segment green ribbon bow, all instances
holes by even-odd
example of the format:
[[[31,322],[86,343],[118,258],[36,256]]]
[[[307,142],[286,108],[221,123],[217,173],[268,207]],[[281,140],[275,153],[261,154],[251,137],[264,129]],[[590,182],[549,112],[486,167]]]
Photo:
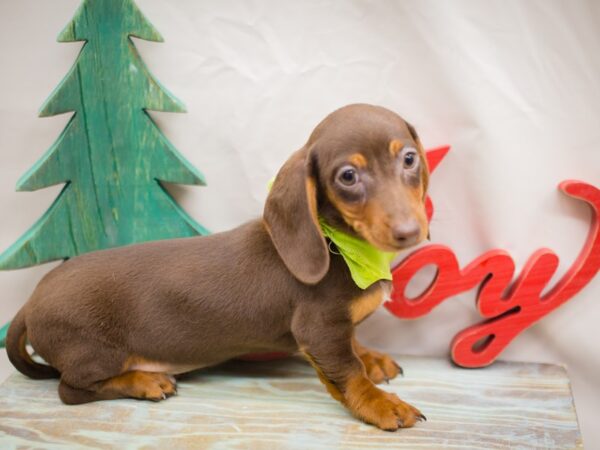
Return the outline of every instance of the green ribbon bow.
[[[319,223],[324,236],[334,243],[349,269],[353,280],[357,286],[363,290],[379,280],[392,280],[392,276],[390,265],[397,253],[381,251],[366,241],[350,235],[334,228],[327,224],[323,218],[319,216]],[[268,189],[270,190],[274,181],[274,178],[268,182]]]
[[[324,236],[334,243],[349,269],[353,280],[359,288],[365,289],[374,283],[380,280],[392,280],[392,276],[390,265],[397,254],[394,252],[385,252],[378,249],[369,243],[363,240],[343,232],[332,227],[325,222],[323,218],[319,217],[319,223],[323,232]]]

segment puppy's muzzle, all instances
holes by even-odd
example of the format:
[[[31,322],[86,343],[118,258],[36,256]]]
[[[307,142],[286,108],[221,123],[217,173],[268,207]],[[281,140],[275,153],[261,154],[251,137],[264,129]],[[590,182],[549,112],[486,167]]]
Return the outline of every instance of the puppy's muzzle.
[[[421,233],[420,225],[416,219],[409,219],[396,224],[391,227],[391,233],[394,243],[401,248],[409,247],[417,244]]]

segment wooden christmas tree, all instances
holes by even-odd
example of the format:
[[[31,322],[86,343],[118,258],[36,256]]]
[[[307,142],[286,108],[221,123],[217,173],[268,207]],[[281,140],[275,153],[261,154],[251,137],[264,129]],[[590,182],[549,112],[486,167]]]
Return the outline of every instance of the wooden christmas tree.
[[[0,270],[15,269],[66,258],[91,251],[138,242],[208,233],[206,229],[189,217],[164,189],[160,182],[203,185],[204,177],[185,160],[163,135],[146,110],[184,112],[184,106],[155,80],[140,57],[130,36],[160,43],[162,37],[143,15],[132,0],[84,0],[72,20],[57,38],[59,42],[85,41],[73,67],[41,108],[40,117],[74,112],[65,129],[48,151],[17,183],[17,191],[30,191],[62,183],[64,187],[47,212],[16,242],[0,256]]]

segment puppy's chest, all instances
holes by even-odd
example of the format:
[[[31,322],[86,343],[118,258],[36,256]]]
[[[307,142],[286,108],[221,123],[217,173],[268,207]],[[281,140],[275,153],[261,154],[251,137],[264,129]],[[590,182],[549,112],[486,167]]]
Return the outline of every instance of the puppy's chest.
[[[372,313],[376,308],[380,306],[383,301],[389,299],[391,291],[391,283],[387,282],[379,282],[377,287],[369,288],[367,292],[366,292],[352,300],[350,304],[350,314],[353,324],[359,323]]]

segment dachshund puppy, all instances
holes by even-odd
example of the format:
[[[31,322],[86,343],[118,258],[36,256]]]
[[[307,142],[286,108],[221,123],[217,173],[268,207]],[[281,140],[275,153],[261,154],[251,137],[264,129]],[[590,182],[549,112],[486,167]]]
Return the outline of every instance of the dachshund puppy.
[[[429,234],[424,203],[429,176],[424,151],[413,128],[395,113],[381,107],[356,103],[333,112],[316,127],[305,146],[295,152],[279,171],[266,202],[263,217],[229,231],[206,236],[150,242],[86,254],[66,261],[45,276],[12,323],[7,336],[8,357],[18,370],[32,378],[60,378],[58,393],[64,403],[73,404],[120,398],[160,400],[176,393],[174,375],[209,366],[252,352],[301,352],[312,365],[331,395],[359,418],[386,431],[410,426],[425,418],[417,409],[374,385],[397,375],[401,368],[387,356],[362,347],[354,338],[354,326],[371,314],[391,290],[389,280],[376,281],[364,288],[357,286],[344,259],[324,235],[320,222],[385,252],[398,252],[422,241]],[[48,365],[35,363],[25,349],[27,340]]]

